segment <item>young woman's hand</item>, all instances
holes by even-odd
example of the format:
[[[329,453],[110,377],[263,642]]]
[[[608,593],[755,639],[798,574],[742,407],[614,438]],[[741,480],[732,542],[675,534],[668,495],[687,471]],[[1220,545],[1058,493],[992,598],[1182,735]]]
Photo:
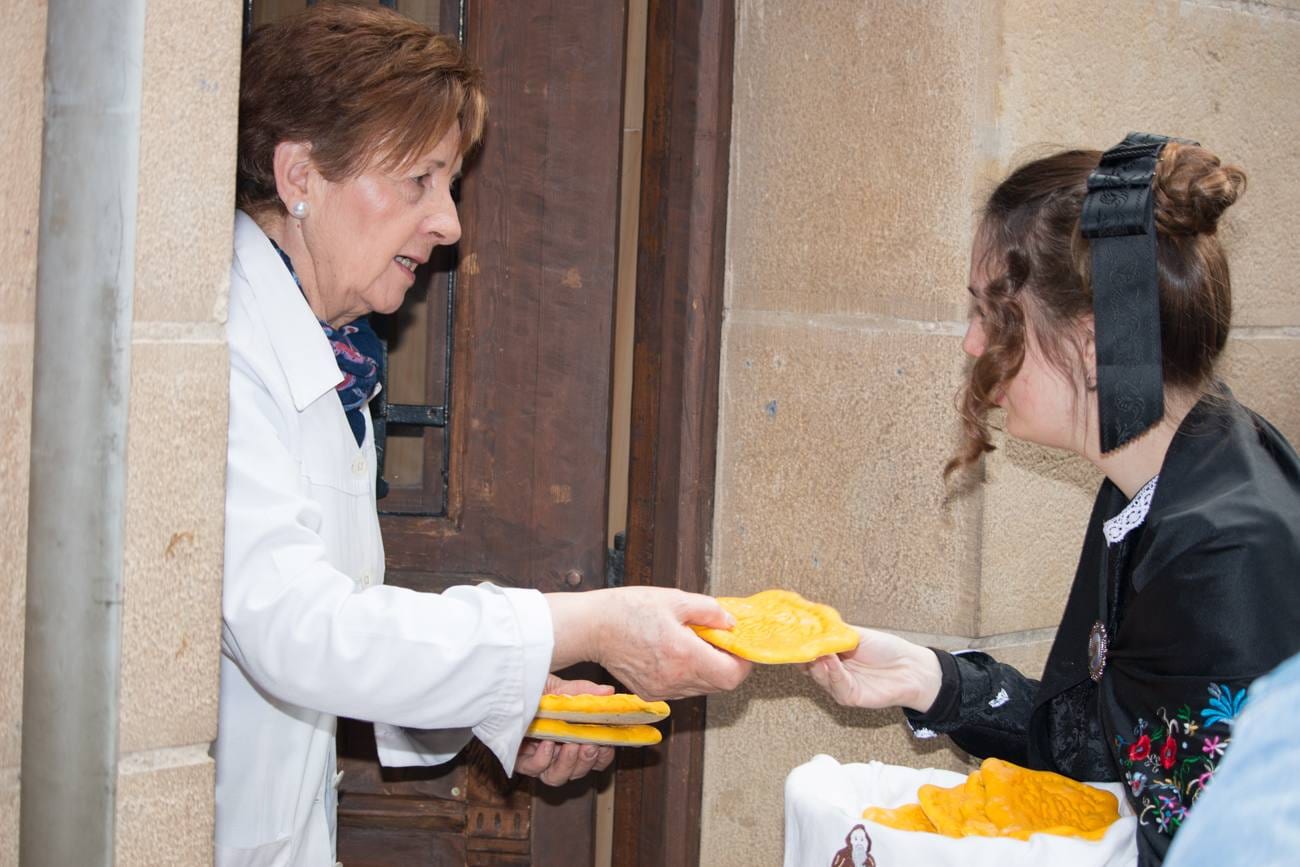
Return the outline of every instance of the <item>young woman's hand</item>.
[[[941,673],[938,660],[933,651],[891,634],[857,627],[861,642],[854,651],[837,655],[825,656],[805,665],[806,672],[841,705],[874,709],[901,706],[924,712],[929,710],[937,695],[941,681]]]
[[[615,754],[612,747],[583,744],[570,744],[525,738],[520,748],[515,767],[517,773],[538,778],[548,785],[557,786],[582,777],[594,771],[604,771],[611,763]],[[584,680],[565,680],[551,673],[543,690],[545,694],[579,694],[608,695],[614,692],[613,687]]]
[[[712,597],[667,588],[627,587],[574,594],[549,594],[555,633],[554,670],[579,661],[596,661],[636,694],[648,700],[686,697],[735,689],[752,670],[752,664],[717,648],[701,639],[687,624],[729,629],[735,622]]]

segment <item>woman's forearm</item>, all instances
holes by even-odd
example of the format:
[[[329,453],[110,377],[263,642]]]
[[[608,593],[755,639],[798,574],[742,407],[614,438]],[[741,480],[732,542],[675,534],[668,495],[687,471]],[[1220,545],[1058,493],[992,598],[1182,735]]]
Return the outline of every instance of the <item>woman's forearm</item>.
[[[548,593],[544,595],[550,609],[554,633],[554,649],[552,655],[551,670],[559,670],[579,662],[590,661],[600,662],[600,626],[602,619],[597,608],[605,591],[594,590],[582,593]]]
[[[910,696],[901,702],[901,706],[926,714],[933,705],[942,684],[942,670],[935,652],[926,646],[912,645],[911,658],[911,674],[914,685]]]

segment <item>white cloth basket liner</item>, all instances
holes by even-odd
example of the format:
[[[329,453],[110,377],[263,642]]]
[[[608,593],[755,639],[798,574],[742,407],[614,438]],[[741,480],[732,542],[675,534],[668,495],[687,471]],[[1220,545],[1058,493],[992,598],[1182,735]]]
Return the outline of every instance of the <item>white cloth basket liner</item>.
[[[877,762],[842,764],[823,753],[791,771],[785,783],[785,867],[825,867],[864,864],[862,831],[857,834],[859,860],[855,861],[846,840],[855,826],[861,825],[870,841],[870,857],[875,867],[1062,867],[1133,867],[1137,861],[1136,820],[1119,783],[1093,783],[1117,796],[1121,817],[1098,842],[1045,834],[1033,835],[1028,841],[981,837],[950,838],[943,835],[895,830],[860,818],[866,805],[890,808],[917,801],[918,787],[927,783],[948,787],[961,783],[966,775],[941,769],[916,769]],[[842,850],[851,860],[835,860]]]

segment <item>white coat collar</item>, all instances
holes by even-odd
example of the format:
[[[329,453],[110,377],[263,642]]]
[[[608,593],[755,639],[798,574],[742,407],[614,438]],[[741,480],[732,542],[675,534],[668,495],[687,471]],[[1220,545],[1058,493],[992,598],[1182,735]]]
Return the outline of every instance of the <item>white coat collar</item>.
[[[234,264],[243,272],[254,300],[260,309],[276,357],[285,374],[295,408],[300,412],[337,386],[344,378],[328,340],[300,290],[268,238],[252,218],[242,211],[237,211],[234,229]]]

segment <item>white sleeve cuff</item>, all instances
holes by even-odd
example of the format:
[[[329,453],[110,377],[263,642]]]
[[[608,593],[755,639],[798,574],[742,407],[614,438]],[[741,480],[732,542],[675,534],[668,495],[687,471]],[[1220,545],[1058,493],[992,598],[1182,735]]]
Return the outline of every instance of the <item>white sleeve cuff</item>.
[[[525,731],[534,717],[549,671],[554,645],[553,625],[548,604],[539,590],[500,588],[487,584],[474,589],[502,594],[512,610],[518,633],[520,652],[520,667],[504,678],[500,685],[502,701],[488,718],[473,728],[473,733],[497,756],[507,776],[512,774]]]
[[[374,723],[375,737],[379,761],[385,767],[429,766],[442,764],[451,760],[461,751],[472,735],[471,730],[463,728],[426,730],[407,729],[383,723]]]

